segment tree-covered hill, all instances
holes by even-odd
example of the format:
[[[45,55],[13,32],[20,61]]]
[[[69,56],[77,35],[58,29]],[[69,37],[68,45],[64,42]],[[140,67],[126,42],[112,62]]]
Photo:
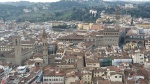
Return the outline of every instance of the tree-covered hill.
[[[121,2],[123,1],[117,2],[86,2],[80,3],[82,2],[68,1],[62,1],[50,3],[34,3],[28,2],[22,1],[24,2],[16,2],[0,3],[0,19],[7,20],[15,20],[20,22],[21,21],[25,21],[36,22],[54,20],[64,20],[68,21],[73,20],[89,22],[94,22],[99,16],[100,18],[100,13],[103,9],[107,13],[114,13],[116,5],[124,6],[123,5],[128,2]],[[135,17],[137,17],[150,18],[150,3],[141,3],[135,8],[126,10],[122,9],[122,13],[125,13],[130,14]],[[91,9],[97,10],[98,13],[97,14],[94,18],[92,14],[89,13],[90,8]]]

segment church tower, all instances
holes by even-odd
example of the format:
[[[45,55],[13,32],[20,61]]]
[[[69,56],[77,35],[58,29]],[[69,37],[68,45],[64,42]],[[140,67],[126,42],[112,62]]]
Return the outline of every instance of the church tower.
[[[43,29],[42,40],[42,51],[44,63],[44,65],[47,65],[49,63],[48,56],[48,48],[47,35],[45,31],[45,29]]]
[[[21,65],[22,64],[21,51],[21,40],[19,36],[16,36],[14,39],[14,46],[15,56],[15,60],[14,60],[16,65]]]

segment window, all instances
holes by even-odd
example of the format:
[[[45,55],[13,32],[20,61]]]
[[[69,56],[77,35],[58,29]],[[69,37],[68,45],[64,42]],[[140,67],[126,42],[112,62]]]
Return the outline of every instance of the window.
[[[44,79],[44,81],[48,81],[48,79]]]
[[[142,60],[144,58],[139,58]]]
[[[122,78],[122,76],[119,76],[119,78]]]
[[[117,78],[117,76],[114,77]]]
[[[139,62],[142,63],[144,62]]]

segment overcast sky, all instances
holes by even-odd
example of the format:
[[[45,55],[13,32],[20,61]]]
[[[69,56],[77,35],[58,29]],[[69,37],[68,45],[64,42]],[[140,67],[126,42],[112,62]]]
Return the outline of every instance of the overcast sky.
[[[11,2],[20,1],[24,1],[37,2],[55,2],[60,0],[0,0],[0,2]],[[126,1],[150,1],[150,0],[123,0]],[[106,1],[124,1],[122,0],[103,0]]]
[[[20,1],[24,1],[37,2],[55,2],[60,0],[0,0],[0,2],[13,2]]]

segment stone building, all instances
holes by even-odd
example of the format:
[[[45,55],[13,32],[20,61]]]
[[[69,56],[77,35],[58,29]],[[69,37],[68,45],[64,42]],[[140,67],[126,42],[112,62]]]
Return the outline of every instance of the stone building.
[[[140,47],[144,46],[145,42],[145,34],[140,31],[142,30],[136,29],[130,29],[127,33],[125,37],[125,43],[130,43],[131,42],[137,45],[138,46],[142,46]]]
[[[74,34],[70,34],[72,35],[63,36],[57,39],[58,41],[67,42],[65,41],[76,43],[83,42],[84,41],[84,37],[80,35]]]
[[[120,37],[119,30],[120,29],[106,28],[108,29],[104,29],[103,34],[103,45],[118,45],[120,40],[119,35]]]
[[[30,45],[34,48],[30,48],[26,47],[27,48],[22,47],[21,42],[22,44],[21,39],[21,37],[17,36],[14,37],[13,44],[13,48],[10,48],[13,50],[5,51],[0,51],[0,63],[4,63],[9,62],[16,65],[23,65],[26,60],[30,59],[31,62],[32,58],[31,60],[32,57],[34,61],[36,60],[40,61],[38,60],[43,60],[42,63],[42,64],[38,62],[37,61],[37,65],[41,64],[42,65],[47,65],[49,63],[49,59],[51,58],[48,54],[48,49],[49,45],[47,41],[47,35],[45,31],[46,30],[43,30],[42,39],[42,44],[40,45],[36,45],[36,42],[35,45]],[[33,56],[33,53],[39,53],[43,54],[41,56],[43,57],[39,58],[38,56]],[[36,47],[33,47],[34,46]]]
[[[28,57],[29,59],[32,54],[33,50],[34,49],[23,49],[21,46],[21,38],[18,36],[14,37],[14,41],[13,39],[14,43],[13,41],[14,45],[13,43],[14,48],[12,50],[8,51],[1,51],[0,54],[0,63],[4,63],[9,62],[16,65],[22,65],[22,62],[28,59]]]
[[[85,36],[84,39],[85,42],[89,42],[93,43],[97,46],[108,46],[111,45],[109,46],[114,45],[119,45],[121,38],[121,36],[122,38],[124,34],[122,30],[121,32],[119,29],[110,28],[106,28],[103,30],[98,32],[92,33],[90,34],[92,35]]]

